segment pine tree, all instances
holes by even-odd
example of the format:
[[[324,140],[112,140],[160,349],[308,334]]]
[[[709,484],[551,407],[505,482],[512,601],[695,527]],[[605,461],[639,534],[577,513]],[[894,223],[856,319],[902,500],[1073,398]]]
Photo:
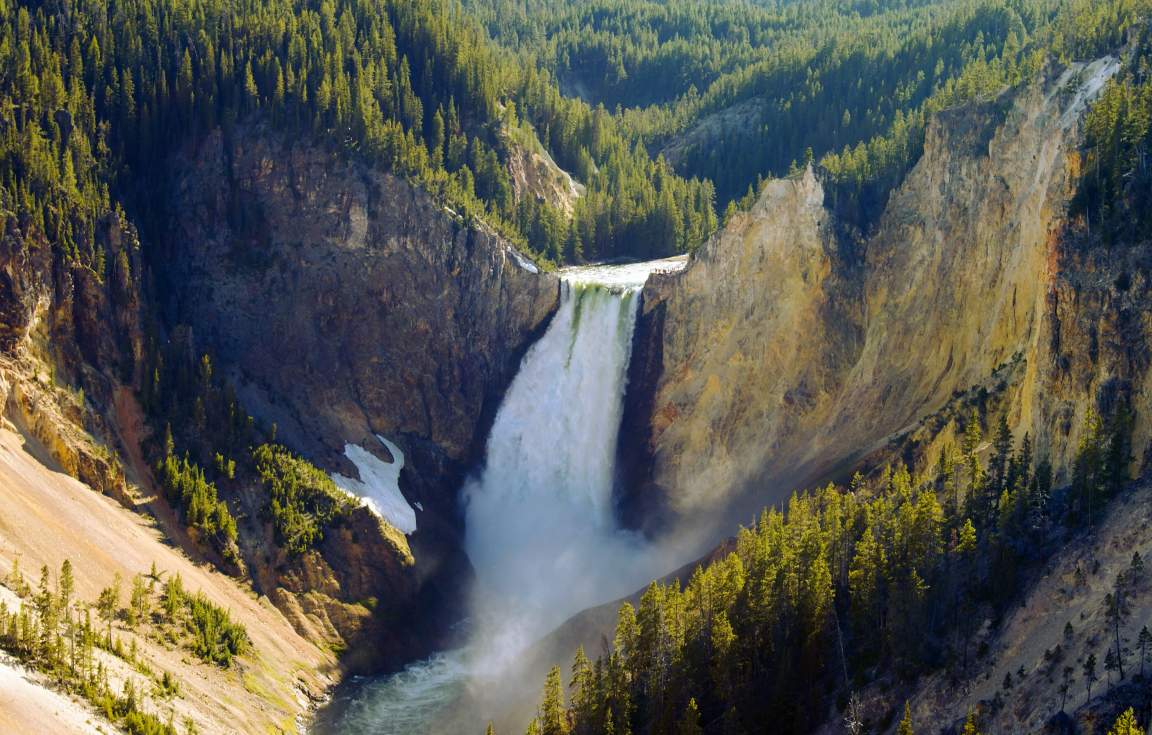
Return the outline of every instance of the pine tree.
[[[703,735],[703,730],[700,723],[700,713],[695,698],[690,698],[688,703],[679,721],[676,731],[676,735]]]
[[[62,563],[58,581],[59,589],[59,605],[62,610],[67,610],[70,606],[75,584],[71,562],[67,558]]]
[[[572,675],[570,687],[572,691],[571,704],[573,723],[573,731],[581,735],[591,732],[595,719],[598,704],[593,668],[581,645],[577,648],[572,667]]]
[[[993,492],[997,495],[1004,491],[1009,489],[1007,479],[1008,470],[1012,457],[1012,435],[1005,415],[1001,415],[993,442],[994,452],[990,464],[989,473]]]
[[[1144,730],[1139,726],[1133,709],[1128,707],[1120,716],[1108,732],[1108,735],[1144,735]]]
[[[882,546],[876,539],[870,527],[867,527],[856,546],[856,553],[849,570],[850,598],[852,602],[855,626],[862,633],[877,625],[883,605],[881,597],[883,575],[887,565],[886,555]]]
[[[1072,666],[1065,666],[1062,671],[1061,683],[1059,689],[1061,696],[1060,712],[1064,712],[1068,693],[1069,693],[1073,682],[1073,672],[1074,670]]]
[[[101,619],[107,622],[107,641],[111,644],[111,630],[112,622],[119,610],[121,590],[121,578],[119,572],[116,572],[111,585],[100,592],[96,604],[98,613]]]
[[[1074,463],[1072,482],[1072,494],[1074,505],[1071,519],[1091,525],[1096,511],[1097,500],[1100,493],[1102,445],[1101,425],[1097,413],[1090,408],[1085,419],[1085,425]]]
[[[977,518],[986,525],[991,519],[990,504],[985,495],[985,478],[977,453],[982,437],[978,412],[973,409],[966,425],[963,440],[962,449],[968,476],[968,499]]]
[[[43,565],[41,571],[40,582],[38,587],[38,591],[34,599],[38,615],[42,618],[48,617],[56,604],[56,599],[52,594],[50,588],[50,573],[47,565]]]
[[[1091,701],[1091,692],[1092,686],[1098,679],[1096,668],[1097,664],[1097,659],[1095,654],[1091,653],[1084,662],[1082,669],[1085,680],[1087,700]]]
[[[903,717],[900,722],[897,729],[897,735],[914,735],[914,731],[911,718],[910,704],[906,701],[905,705]]]
[[[540,725],[540,735],[568,735],[567,715],[565,710],[563,688],[559,666],[553,666],[547,676],[538,718]]]
[[[1115,664],[1118,670],[1120,679],[1124,680],[1123,653],[1120,629],[1131,613],[1123,583],[1123,579],[1121,575],[1115,582],[1113,592],[1106,594],[1104,604],[1105,620],[1112,629],[1113,639],[1113,646],[1112,650]]]
[[[142,575],[138,574],[133,577],[128,614],[128,622],[130,626],[136,626],[145,622],[149,612],[150,604],[147,586]]]
[[[1138,636],[1137,643],[1140,653],[1140,677],[1144,678],[1144,669],[1149,653],[1152,653],[1152,634],[1145,625],[1141,629]]]

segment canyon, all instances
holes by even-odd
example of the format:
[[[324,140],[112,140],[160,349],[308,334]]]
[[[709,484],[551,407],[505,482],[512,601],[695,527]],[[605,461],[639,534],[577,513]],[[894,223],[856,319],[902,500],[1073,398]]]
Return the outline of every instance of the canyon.
[[[218,688],[187,692],[188,711],[222,733],[239,711],[245,728],[282,727],[306,714],[337,679],[350,673],[389,673],[461,643],[472,593],[507,572],[498,559],[556,554],[552,545],[516,546],[494,517],[537,508],[522,496],[488,509],[474,500],[485,483],[506,490],[548,462],[500,463],[489,441],[516,433],[501,424],[501,408],[550,328],[579,321],[567,276],[540,267],[480,218],[462,216],[414,184],[351,158],[315,138],[285,136],[257,117],[204,135],[165,163],[161,239],[146,256],[128,219],[108,217],[99,236],[114,267],[110,280],[53,262],[50,245],[7,218],[0,248],[0,389],[5,503],[25,502],[30,518],[81,502],[126,551],[117,563],[128,576],[157,558],[230,603],[256,633],[257,664],[234,711],[214,712]],[[973,408],[991,425],[1001,416],[1068,480],[1087,410],[1149,405],[1151,254],[1145,244],[1115,254],[1080,246],[1090,237],[1068,211],[1078,182],[1083,112],[1120,65],[1109,57],[1044,72],[1041,79],[988,100],[946,110],[929,120],[922,153],[869,233],[858,232],[837,216],[836,192],[813,167],[768,183],[680,268],[646,272],[619,312],[585,295],[588,323],[626,336],[618,359],[619,413],[596,414],[606,424],[567,426],[567,435],[589,430],[608,443],[567,457],[566,471],[598,457],[597,494],[579,510],[642,545],[677,539],[677,553],[603,585],[593,594],[568,593],[531,632],[537,638],[583,607],[606,602],[713,549],[764,506],[784,504],[790,493],[903,459],[919,471],[934,464]],[[245,575],[206,571],[205,557],[160,500],[142,446],[155,439],[138,402],[146,345],[158,330],[182,336],[192,355],[208,354],[245,409],[280,442],[329,475],[367,481],[352,446],[397,469],[397,487],[415,520],[408,528],[360,507],[314,551],[296,559],[279,556],[265,530],[239,541]],[[35,536],[90,537],[94,532],[70,515],[67,527],[36,531],[5,515],[0,530],[4,561],[56,565]],[[107,583],[112,565],[79,548],[90,594]],[[1132,438],[1139,473],[1152,435],[1148,412],[1136,410]],[[262,500],[254,485],[226,497],[247,519],[259,516]],[[555,173],[535,150],[520,153],[519,168]],[[580,193],[563,177],[553,182],[568,202]],[[599,621],[576,637],[591,641],[607,632]],[[185,661],[191,678],[218,675]],[[526,537],[538,514],[520,517]],[[567,658],[571,640],[549,654]]]

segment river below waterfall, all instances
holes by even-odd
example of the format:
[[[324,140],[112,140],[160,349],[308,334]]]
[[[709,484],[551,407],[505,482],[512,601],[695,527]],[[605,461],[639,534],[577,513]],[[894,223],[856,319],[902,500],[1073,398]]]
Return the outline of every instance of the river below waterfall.
[[[616,450],[640,289],[652,271],[681,269],[684,258],[630,264],[575,267],[561,271],[561,305],[545,333],[526,354],[498,412],[487,443],[485,463],[464,486],[465,546],[477,574],[467,646],[417,663],[390,677],[356,679],[343,686],[315,723],[315,733],[349,735],[481,735],[489,718],[500,716],[507,702],[493,703],[493,691],[507,684],[524,652],[576,612],[626,595],[671,568],[667,556],[650,548],[642,538],[616,527],[612,510]]]

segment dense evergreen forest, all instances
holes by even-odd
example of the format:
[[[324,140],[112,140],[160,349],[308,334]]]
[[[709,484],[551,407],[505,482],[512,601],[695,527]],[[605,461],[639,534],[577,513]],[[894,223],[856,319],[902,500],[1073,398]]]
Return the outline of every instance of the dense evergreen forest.
[[[815,159],[833,184],[833,203],[849,220],[866,226],[882,209],[889,192],[919,155],[927,115],[970,99],[994,96],[1006,87],[1032,78],[1050,60],[1086,59],[1112,48],[1134,19],[1130,6],[1074,0],[931,0],[891,2],[868,0],[816,0],[811,2],[598,0],[584,4],[553,0],[470,0],[468,5],[497,39],[554,75],[566,90],[614,111],[626,130],[639,137],[653,154],[665,154],[681,173],[713,181],[720,206],[754,193],[757,181]]]
[[[144,247],[159,238],[161,177],[170,153],[210,131],[264,118],[282,129],[310,133],[421,185],[464,216],[482,218],[542,258],[555,262],[680,253],[702,242],[717,226],[716,210],[755,191],[755,182],[814,158],[835,185],[834,202],[847,217],[865,225],[919,153],[926,114],[969,98],[991,95],[1035,74],[1048,58],[1085,58],[1110,47],[1130,22],[1111,6],[1080,0],[924,0],[920,2],[775,2],[600,0],[595,2],[471,0],[465,9],[449,0],[295,0],[170,3],[121,0],[57,0],[41,3],[0,3],[0,121],[3,125],[0,201],[26,231],[40,233],[69,259],[105,275],[125,265],[106,262],[97,234],[100,218],[123,207],[142,231]],[[509,148],[534,137],[587,188],[571,216],[535,196],[515,196],[508,166]],[[1109,37],[1088,39],[1077,32],[1088,18]],[[727,120],[734,108],[752,116]]]
[[[486,40],[483,30],[447,0],[206,1],[185,3],[69,0],[30,4],[7,2],[0,5],[0,98],[4,134],[2,199],[5,209],[60,248],[67,257],[102,273],[116,264],[105,263],[94,231],[100,216],[123,205],[141,227],[146,245],[155,234],[149,214],[164,203],[149,198],[169,156],[180,144],[219,126],[227,129],[257,116],[284,128],[313,133],[422,186],[465,215],[484,218],[514,240],[553,261],[632,254],[661,255],[699,243],[716,224],[710,183],[682,179],[636,144],[610,116],[562,96],[543,79]],[[526,126],[555,131],[564,144],[552,150],[588,187],[576,220],[569,223],[553,206],[527,196],[516,202],[505,162],[511,132]]]
[[[903,680],[943,667],[960,680],[976,668],[979,652],[971,641],[980,621],[1000,618],[1016,600],[1021,587],[1041,562],[1099,519],[1110,500],[1125,490],[1132,460],[1129,407],[1118,403],[1108,417],[1089,414],[1069,486],[1055,488],[1050,462],[1035,455],[1028,435],[1017,444],[1002,418],[987,438],[977,409],[963,422],[961,446],[945,447],[938,464],[916,478],[901,464],[868,481],[857,474],[848,488],[832,486],[792,496],[785,509],[766,509],[754,524],[740,531],[730,554],[696,569],[687,584],[652,582],[635,607],[627,602],[620,608],[614,637],[594,662],[579,650],[571,667],[571,696],[566,707],[559,667],[548,675],[539,714],[527,732],[548,735],[608,733],[763,733],[763,723],[774,723],[773,732],[809,732],[827,719],[830,704],[852,719],[857,690],[886,671]],[[1138,554],[1114,583],[1115,616],[1123,615],[1123,599],[1146,572]],[[1122,671],[1136,656],[1117,640],[1109,665]],[[1065,654],[1058,649],[1045,655],[1051,672],[1063,665]],[[979,448],[991,443],[984,458]]]

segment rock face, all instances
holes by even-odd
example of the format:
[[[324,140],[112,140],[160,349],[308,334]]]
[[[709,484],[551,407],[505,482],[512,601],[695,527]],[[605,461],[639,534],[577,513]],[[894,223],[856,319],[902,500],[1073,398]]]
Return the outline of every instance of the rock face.
[[[0,423],[7,420],[41,444],[61,470],[103,493],[126,501],[127,486],[119,460],[102,443],[111,443],[112,434],[99,412],[90,411],[88,406],[107,406],[117,385],[132,381],[143,343],[139,290],[141,266],[135,228],[113,213],[98,223],[95,233],[97,246],[105,253],[106,270],[102,274],[80,263],[67,264],[41,236],[21,229],[15,217],[2,217],[0,243]]]
[[[855,247],[838,245],[819,183],[811,170],[796,180],[770,182],[751,212],[738,215],[694,257],[683,274],[653,278],[646,288],[634,356],[622,452],[627,470],[621,500],[624,517],[635,526],[716,514],[714,508],[732,509],[722,521],[746,521],[751,509],[783,499],[794,487],[829,478],[946,405],[954,393],[984,382],[1007,363],[1025,361],[1007,389],[1010,416],[1018,435],[1030,430],[1044,452],[1054,443],[1075,448],[1076,419],[1122,371],[1125,389],[1146,396],[1146,368],[1132,359],[1148,342],[1147,314],[1134,308],[1143,280],[1123,294],[1110,290],[1108,276],[1090,278],[1061,238],[1074,182],[1079,120],[1087,102],[1118,66],[1107,58],[989,102],[944,112],[928,124],[923,156],[891,198],[873,236]],[[1114,334],[1129,331],[1098,351],[1080,348],[1096,334]],[[1138,419],[1136,447],[1147,441],[1147,417]],[[1109,310],[1126,303],[1128,319],[1118,326]]]
[[[628,516],[648,523],[700,509],[721,507],[729,501],[722,488],[734,492],[753,477],[761,461],[780,452],[802,423],[813,431],[825,421],[827,398],[855,349],[855,321],[838,295],[849,288],[819,184],[810,169],[801,179],[770,181],[751,212],[737,214],[723,231],[699,251],[682,274],[653,275],[645,289],[630,371],[622,457],[632,487],[647,479],[651,484],[628,499]],[[630,387],[650,385],[654,377],[658,388],[651,397]],[[820,355],[818,360],[803,360],[802,355]]]
[[[266,392],[270,418],[280,419],[281,436],[292,442],[342,453],[345,442],[364,442],[370,433],[430,442],[453,460],[467,459],[476,446],[478,426],[514,372],[518,356],[557,305],[557,280],[528,266],[494,232],[465,226],[421,191],[398,179],[349,163],[333,152],[307,143],[290,144],[265,129],[238,131],[231,141],[216,132],[197,151],[193,163],[178,164],[171,208],[171,262],[166,275],[173,287],[172,314],[250,382],[249,390]]]
[[[417,510],[419,531],[408,539],[363,507],[326,535],[320,548],[291,559],[274,542],[263,510],[268,499],[260,487],[238,481],[220,489],[241,521],[240,549],[254,588],[274,601],[298,632],[312,641],[347,652],[341,663],[352,671],[397,667],[441,644],[450,624],[459,620],[470,569],[461,548],[457,493],[463,474],[481,454],[486,433],[523,352],[544,327],[558,301],[558,285],[481,224],[468,225],[411,184],[353,163],[315,141],[290,144],[261,125],[208,135],[186,159],[172,160],[172,188],[156,200],[168,202],[166,238],[150,243],[144,259],[135,229],[118,214],[109,214],[95,229],[104,269],[68,262],[51,243],[21,230],[16,217],[0,216],[0,419],[35,442],[58,468],[139,511],[148,501],[152,471],[142,450],[150,429],[134,394],[143,362],[144,323],[208,353],[238,389],[244,409],[278,429],[278,439],[327,470],[355,477],[357,469],[343,456],[346,443],[359,444],[388,462],[393,459],[375,434],[393,440],[407,456],[399,486]],[[172,539],[195,558],[200,552],[170,508],[158,501],[148,506]]]
[[[409,183],[349,161],[329,148],[305,141],[291,142],[258,124],[208,136],[191,157],[172,162],[167,258],[160,277],[167,283],[169,322],[190,325],[199,349],[210,351],[236,384],[246,408],[263,421],[277,424],[279,439],[328,470],[356,478],[356,470],[343,455],[346,443],[359,444],[389,463],[392,459],[374,434],[392,440],[406,455],[399,486],[417,513],[417,531],[410,540],[426,609],[451,618],[468,567],[459,546],[460,522],[456,495],[465,472],[482,454],[487,430],[524,351],[543,329],[558,303],[558,279],[538,271],[497,235],[481,225],[469,225]]]
[[[558,166],[533,132],[524,129],[503,133],[503,140],[508,153],[508,169],[517,201],[527,198],[533,198],[549,203],[568,218],[572,216],[577,200],[586,193],[584,185],[574,180],[572,176]]]

